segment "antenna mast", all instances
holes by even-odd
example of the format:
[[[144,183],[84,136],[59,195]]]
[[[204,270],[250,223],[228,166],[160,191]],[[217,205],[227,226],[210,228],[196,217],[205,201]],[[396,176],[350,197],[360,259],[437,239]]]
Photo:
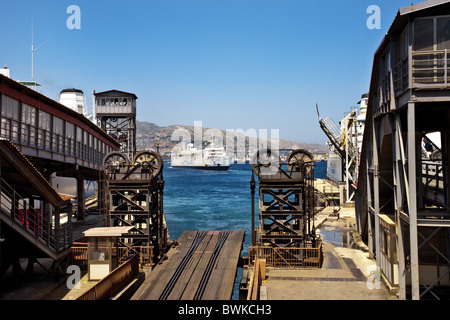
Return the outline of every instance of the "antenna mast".
[[[32,16],[31,33],[32,37],[31,51],[32,64],[31,69],[31,80],[33,84],[34,82],[34,52],[36,51],[46,43],[51,39],[49,39],[47,40],[40,45],[36,48],[34,48],[34,23],[33,18]],[[35,84],[32,86],[35,87]]]

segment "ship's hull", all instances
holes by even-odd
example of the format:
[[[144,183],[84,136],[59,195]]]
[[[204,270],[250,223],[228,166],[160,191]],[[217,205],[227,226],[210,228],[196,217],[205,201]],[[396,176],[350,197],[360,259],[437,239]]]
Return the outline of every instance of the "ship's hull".
[[[171,166],[174,168],[199,169],[204,170],[216,170],[225,171],[229,169],[231,162],[231,158],[226,155],[224,148],[209,147],[202,150],[198,150],[192,145],[194,144],[189,144],[187,150],[181,151],[176,152],[172,154],[171,161]]]
[[[343,181],[342,170],[342,161],[341,157],[335,152],[331,151],[330,150],[329,155],[327,162],[327,170],[326,175],[328,179],[333,181],[337,183],[339,183]]]

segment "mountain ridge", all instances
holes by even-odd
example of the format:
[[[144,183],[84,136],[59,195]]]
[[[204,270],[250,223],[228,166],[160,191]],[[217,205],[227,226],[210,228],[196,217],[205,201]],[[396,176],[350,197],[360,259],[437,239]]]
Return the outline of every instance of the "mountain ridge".
[[[182,125],[171,125],[163,127],[151,122],[143,121],[136,121],[136,144],[137,150],[151,149],[156,150],[159,142],[159,152],[163,155],[169,155],[172,150],[182,141],[181,136],[189,137],[190,135],[191,142],[194,138],[194,126]],[[304,149],[312,153],[319,154],[324,154],[328,152],[328,147],[325,145],[306,143],[281,139],[279,139],[279,149]],[[249,145],[255,147],[259,144],[270,147],[273,143],[273,139],[260,139],[243,135],[246,133],[234,132],[233,138],[237,151],[244,147],[243,143],[245,143],[245,150],[248,152]],[[202,128],[202,134],[203,140],[211,132],[216,136],[222,134],[223,144],[225,147],[227,136],[232,133],[222,129]]]

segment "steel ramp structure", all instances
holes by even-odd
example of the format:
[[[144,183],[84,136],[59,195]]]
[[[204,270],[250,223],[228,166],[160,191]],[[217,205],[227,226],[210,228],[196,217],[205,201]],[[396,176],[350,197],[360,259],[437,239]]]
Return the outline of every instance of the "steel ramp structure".
[[[19,258],[27,258],[48,257],[58,262],[67,256],[72,242],[72,233],[71,224],[72,206],[70,200],[58,194],[21,152],[8,139],[0,139],[0,165],[1,175],[0,188],[1,192],[0,201],[0,233],[3,239],[0,249],[0,276]],[[68,221],[62,225],[60,220],[63,213],[67,213]]]

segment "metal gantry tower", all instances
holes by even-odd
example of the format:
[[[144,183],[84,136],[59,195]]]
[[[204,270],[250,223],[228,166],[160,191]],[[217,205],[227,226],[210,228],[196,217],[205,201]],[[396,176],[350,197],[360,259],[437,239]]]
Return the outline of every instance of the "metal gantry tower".
[[[279,155],[274,150],[264,149],[256,152],[252,160],[252,198],[254,198],[254,181],[253,174],[257,175],[259,182],[259,225],[253,232],[257,233],[252,238],[252,250],[256,251],[259,256],[268,259],[268,265],[278,266],[286,263],[289,267],[320,266],[321,262],[321,241],[315,233],[314,218],[314,178],[313,173],[314,163],[313,156],[305,150],[298,149],[291,152],[288,156],[285,163],[281,162]],[[255,218],[254,206],[252,206],[252,226],[255,226]]]
[[[131,253],[140,253],[141,257],[151,251],[152,257],[157,258],[166,243],[168,235],[163,209],[164,182],[163,175],[163,160],[159,153],[152,150],[147,150],[136,153],[136,94],[115,90],[105,91],[106,92],[95,93],[95,113],[99,126],[121,144],[120,151],[112,152],[106,155],[103,161],[103,176],[99,184],[99,197],[105,219],[106,226],[133,226],[132,231],[127,236],[120,239],[120,246],[128,249],[120,255],[127,256]]]
[[[115,90],[111,90],[103,92],[94,93],[95,101],[95,117],[99,126],[118,141],[121,143],[121,152],[126,154],[129,159],[132,159],[136,153],[136,102],[137,98],[136,94]]]
[[[127,255],[131,253],[141,253],[142,249],[151,247],[154,257],[157,257],[166,243],[168,235],[163,209],[164,182],[163,175],[163,159],[157,152],[150,150],[140,152],[130,161],[125,153],[119,152],[112,152],[105,156],[103,163],[104,169],[103,191],[105,195],[104,202],[106,222],[107,226],[133,226],[134,228],[128,236],[120,239],[120,245],[129,249]]]

